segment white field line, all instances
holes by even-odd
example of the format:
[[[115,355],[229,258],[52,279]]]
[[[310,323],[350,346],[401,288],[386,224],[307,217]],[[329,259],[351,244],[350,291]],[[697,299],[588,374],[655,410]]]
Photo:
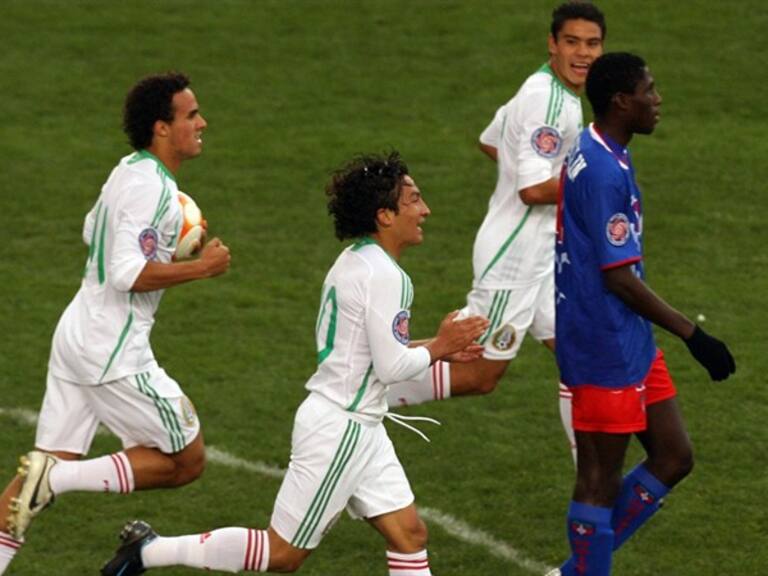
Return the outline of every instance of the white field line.
[[[479,529],[473,527],[461,520],[434,508],[419,506],[419,513],[428,522],[438,526],[448,534],[453,537],[464,542],[484,548],[491,554],[515,565],[529,572],[537,574],[544,574],[550,571],[553,567],[528,558],[512,546]],[[271,478],[280,479],[286,474],[284,469],[259,462],[253,462],[240,458],[213,446],[206,446],[207,459],[211,462],[233,468],[238,468]],[[29,425],[36,425],[37,419],[37,412],[25,409],[0,407],[0,416],[5,416]],[[98,433],[106,434],[110,433],[101,426]]]

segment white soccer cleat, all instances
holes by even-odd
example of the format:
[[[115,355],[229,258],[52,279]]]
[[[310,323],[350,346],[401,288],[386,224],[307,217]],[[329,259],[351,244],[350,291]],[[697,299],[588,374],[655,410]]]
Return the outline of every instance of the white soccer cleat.
[[[561,576],[561,572],[559,568],[555,568],[547,573],[545,576]]]
[[[18,496],[12,499],[9,508],[11,513],[8,517],[8,528],[11,535],[18,540],[22,538],[33,518],[49,505],[54,500],[54,495],[50,488],[49,479],[50,470],[57,463],[57,459],[52,455],[38,451],[32,451],[21,457],[18,473],[22,480],[22,485]]]

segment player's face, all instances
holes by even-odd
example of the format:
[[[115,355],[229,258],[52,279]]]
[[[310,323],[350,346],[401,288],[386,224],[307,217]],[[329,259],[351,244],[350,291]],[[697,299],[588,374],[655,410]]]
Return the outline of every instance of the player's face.
[[[641,134],[651,134],[659,120],[660,116],[660,107],[662,102],[662,98],[656,88],[654,78],[646,67],[642,80],[637,85],[635,91],[632,95],[630,101],[632,106],[633,132]]]
[[[172,101],[174,113],[173,121],[168,125],[171,149],[176,158],[181,161],[198,156],[202,151],[202,133],[208,124],[199,112],[199,107],[194,94],[189,88],[175,94]]]
[[[603,53],[603,44],[602,33],[599,25],[591,21],[580,19],[566,20],[555,39],[551,35],[548,40],[548,46],[550,57],[550,65],[557,76],[568,88],[578,93],[584,88],[590,65]]]
[[[406,175],[403,180],[398,206],[398,212],[395,218],[395,224],[401,245],[408,246],[420,244],[423,240],[423,233],[421,225],[430,214],[430,210],[423,198],[419,189],[412,178]]]

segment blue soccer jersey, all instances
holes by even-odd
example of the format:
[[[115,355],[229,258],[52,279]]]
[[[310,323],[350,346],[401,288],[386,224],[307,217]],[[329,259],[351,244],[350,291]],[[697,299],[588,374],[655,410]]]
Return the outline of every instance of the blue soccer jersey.
[[[611,388],[627,387],[642,382],[648,371],[655,355],[655,345],[650,322],[634,312],[605,287],[602,276],[603,271],[616,267],[630,265],[637,276],[643,279],[641,197],[628,151],[597,131],[593,124],[581,133],[576,145],[570,152],[563,170],[558,208],[558,233],[556,247],[556,352],[562,380],[567,386],[594,385]]]

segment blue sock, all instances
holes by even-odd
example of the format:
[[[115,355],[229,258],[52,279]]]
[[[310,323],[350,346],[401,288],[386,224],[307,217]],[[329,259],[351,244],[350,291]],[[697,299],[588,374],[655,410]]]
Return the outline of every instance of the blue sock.
[[[669,489],[649,472],[641,463],[625,476],[620,494],[614,506],[611,521],[611,525],[614,531],[614,550],[618,549],[632,534],[659,509],[662,498],[668,493]],[[577,574],[573,556],[561,567],[562,576],[571,576]]]
[[[620,493],[613,510],[612,525],[615,535],[614,548],[618,549],[643,524],[660,508],[662,498],[669,492],[669,488],[660,481],[647,470],[641,463],[625,476]]]
[[[610,576],[614,536],[611,526],[611,520],[613,509],[585,504],[572,501],[569,508],[567,529],[572,552],[572,556],[561,568],[562,576]]]

